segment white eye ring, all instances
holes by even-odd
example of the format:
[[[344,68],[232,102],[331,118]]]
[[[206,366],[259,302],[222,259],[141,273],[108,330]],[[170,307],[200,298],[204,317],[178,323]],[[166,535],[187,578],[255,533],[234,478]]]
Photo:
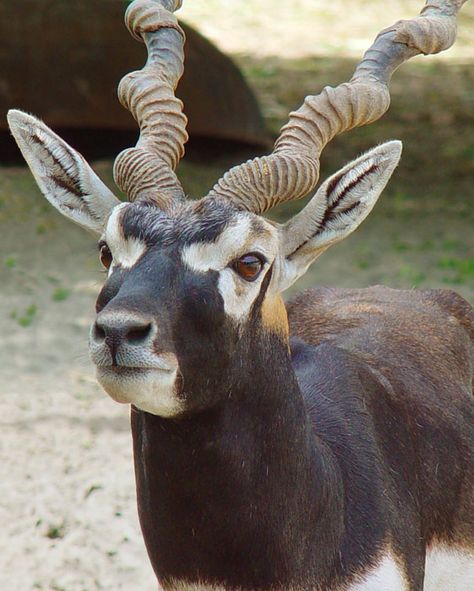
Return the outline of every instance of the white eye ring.
[[[232,262],[230,266],[240,277],[249,282],[255,281],[262,272],[265,262],[263,256],[258,253],[247,253]]]

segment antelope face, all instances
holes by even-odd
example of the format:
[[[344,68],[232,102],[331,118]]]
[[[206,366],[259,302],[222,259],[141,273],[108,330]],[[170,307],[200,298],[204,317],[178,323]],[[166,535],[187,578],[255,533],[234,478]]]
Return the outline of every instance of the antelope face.
[[[156,173],[169,187],[164,193],[149,187],[149,158],[133,149],[117,160],[116,177],[128,166],[129,180],[139,179],[140,190],[132,203],[121,203],[98,178],[83,158],[41,122],[16,110],[8,115],[11,129],[44,195],[63,214],[99,236],[100,256],[109,273],[97,302],[97,317],[90,334],[90,350],[99,381],[113,399],[131,403],[143,410],[164,417],[173,417],[215,405],[240,385],[246,371],[259,372],[258,359],[265,348],[274,355],[276,346],[287,355],[287,317],[280,294],[297,279],[322,252],[351,233],[370,212],[398,162],[401,151],[400,142],[388,142],[368,152],[342,169],[323,183],[305,208],[285,224],[273,224],[256,213],[250,212],[241,199],[211,193],[197,202],[184,202],[172,171],[158,168]]]
[[[108,269],[108,277],[97,301],[97,316],[90,333],[90,352],[97,369],[98,380],[111,397],[120,402],[129,402],[144,410],[162,416],[174,416],[214,404],[217,388],[206,388],[205,382],[226,381],[231,374],[232,359],[248,323],[262,331],[273,331],[285,339],[287,331],[285,310],[279,295],[273,291],[272,276],[278,272],[279,236],[275,226],[252,213],[239,211],[227,204],[210,200],[184,205],[167,214],[149,203],[121,204],[114,208],[99,242],[101,260]]]

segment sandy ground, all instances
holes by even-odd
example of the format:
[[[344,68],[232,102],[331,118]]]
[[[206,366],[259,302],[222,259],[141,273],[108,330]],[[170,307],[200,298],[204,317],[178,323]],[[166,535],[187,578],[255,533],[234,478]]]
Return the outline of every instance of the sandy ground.
[[[248,53],[257,57],[264,57],[284,55],[288,58],[315,55],[332,55],[358,57],[374,39],[374,32],[401,19],[411,18],[419,12],[423,4],[420,0],[336,0],[296,0],[289,2],[270,0],[212,0],[188,2],[184,0],[180,14],[183,19],[194,25],[225,51],[234,54]],[[474,57],[473,28],[464,26],[474,15],[474,8],[468,4],[463,9],[460,33],[457,42],[444,59],[465,61]]]
[[[26,169],[0,168],[0,591],[86,591],[105,590],[148,591],[157,587],[147,559],[137,520],[127,407],[111,402],[96,384],[87,351],[88,327],[93,317],[94,301],[102,280],[94,239],[56,214],[39,195]],[[389,192],[355,237],[327,252],[298,287],[314,284],[362,286],[382,282],[395,287],[453,287],[474,303],[474,251],[472,190],[464,177],[462,194],[446,193],[421,199],[419,187],[401,189],[396,177]],[[270,20],[264,12],[237,15],[237,0],[227,3],[233,16],[225,25],[222,8],[224,0],[215,0],[207,4],[219,12],[213,21],[200,2],[195,2],[186,15],[191,22],[203,23],[204,31],[216,38],[220,29],[221,46],[229,50],[275,56],[288,44],[290,55],[297,55],[298,35],[290,34],[282,44],[282,22],[303,21],[285,13],[286,2],[276,3],[273,24],[278,35],[264,45],[254,35],[257,24],[265,30]],[[209,171],[191,163],[183,168],[191,194],[193,177],[207,184]],[[310,32],[307,23],[299,39],[299,55],[311,55],[305,41]],[[110,163],[101,163],[96,168],[110,179]],[[329,11],[346,9],[349,2],[333,2]],[[362,41],[357,38],[346,54],[358,51]],[[407,15],[413,12],[414,1],[402,3]],[[233,37],[227,27],[236,20],[240,23]],[[319,41],[318,52],[335,50]],[[301,0],[296,3],[303,13],[309,2]],[[391,21],[394,2],[387,3]],[[408,169],[400,176],[416,175]]]
[[[18,255],[18,268],[1,272],[0,321],[1,340],[0,405],[1,424],[0,453],[0,590],[5,591],[49,590],[88,591],[103,589],[150,590],[156,587],[137,524],[127,407],[115,404],[104,395],[96,384],[87,353],[87,336],[100,274],[89,269],[94,241],[74,228],[62,227],[38,240],[33,224],[16,225],[10,244],[22,245]],[[21,273],[25,260],[29,260],[28,271]],[[18,235],[24,232],[24,237],[18,243]]]

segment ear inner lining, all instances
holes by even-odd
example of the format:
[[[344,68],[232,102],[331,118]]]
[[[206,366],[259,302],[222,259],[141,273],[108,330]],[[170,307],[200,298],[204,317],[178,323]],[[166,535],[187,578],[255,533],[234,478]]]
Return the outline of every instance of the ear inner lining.
[[[94,172],[83,157],[42,122],[29,114],[16,110],[10,110],[7,116],[11,131],[43,194],[50,203],[62,213],[86,229],[100,234],[111,210],[120,202]]]
[[[403,145],[398,141],[391,141],[374,148],[348,164],[323,183],[304,209],[297,214],[282,227],[281,236],[282,249],[286,260],[289,264],[287,277],[290,282],[287,287],[303,273],[312,261],[333,244],[343,239],[356,229],[371,211],[399,161]]]

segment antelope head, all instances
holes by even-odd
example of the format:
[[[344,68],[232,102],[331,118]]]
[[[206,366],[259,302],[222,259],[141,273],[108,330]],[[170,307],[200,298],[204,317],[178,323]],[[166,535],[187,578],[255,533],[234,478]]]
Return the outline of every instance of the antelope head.
[[[419,18],[399,23],[379,34],[348,82],[307,98],[282,129],[272,153],[232,168],[217,183],[206,197],[188,202],[174,171],[184,151],[186,119],[174,91],[183,69],[183,33],[172,13],[180,6],[180,0],[135,0],[126,11],[126,23],[131,33],[148,47],[148,60],[142,70],[127,75],[119,85],[119,99],[141,126],[138,144],[118,155],[113,169],[116,183],[130,201],[120,202],[90,168],[85,159],[36,118],[19,111],[9,111],[10,128],[44,195],[62,214],[99,236],[100,260],[109,272],[97,302],[97,316],[90,333],[90,350],[100,383],[112,398],[165,418],[217,405],[241,378],[244,371],[254,375],[262,361],[261,348],[288,352],[287,318],[281,295],[325,249],[349,235],[368,215],[399,161],[402,143],[394,140],[372,149],[323,182],[307,205],[285,224],[276,224],[261,215],[278,204],[305,196],[318,184],[320,152],[336,134],[375,121],[388,109],[390,76],[402,62],[419,53],[434,53],[447,48],[454,42],[456,13],[463,1],[430,0]]]

